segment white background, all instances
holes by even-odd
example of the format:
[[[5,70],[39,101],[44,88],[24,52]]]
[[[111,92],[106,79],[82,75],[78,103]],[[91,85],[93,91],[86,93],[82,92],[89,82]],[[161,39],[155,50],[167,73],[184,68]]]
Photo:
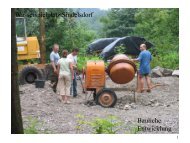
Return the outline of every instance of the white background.
[[[93,0],[28,0],[5,0],[1,1],[0,10],[0,142],[21,143],[62,143],[66,142],[87,143],[100,143],[104,142],[109,143],[150,143],[165,142],[172,143],[183,142],[181,143],[189,142],[189,127],[190,117],[189,119],[190,111],[190,46],[190,4],[190,0]],[[167,135],[163,135],[159,134],[155,135],[148,134],[138,135],[75,135],[49,135],[51,134],[43,135],[11,135],[11,8],[41,8],[39,7],[48,8],[117,8],[180,8],[180,36],[179,34],[180,42],[180,53],[179,51],[180,59],[180,92],[179,99],[180,103],[179,107],[180,111],[180,125],[179,134]]]

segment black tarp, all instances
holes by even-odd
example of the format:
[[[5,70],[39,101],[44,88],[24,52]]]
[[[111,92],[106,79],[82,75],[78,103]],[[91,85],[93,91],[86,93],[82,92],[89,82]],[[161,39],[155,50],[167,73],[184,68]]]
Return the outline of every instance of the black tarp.
[[[129,36],[125,37],[119,38],[104,48],[102,52],[101,51],[100,56],[105,60],[109,59],[109,58],[114,56],[116,54],[115,51],[115,47],[122,45],[125,47],[125,54],[132,55],[139,55],[140,51],[140,45],[144,43],[145,44],[147,45],[147,49],[151,48],[152,46],[153,48],[153,44],[147,41],[144,38],[140,37]]]
[[[117,39],[119,38],[102,38],[97,40],[96,40],[89,45],[87,49],[87,53],[90,54],[92,54],[94,52],[100,52],[98,53],[102,52],[103,49],[108,45],[113,42]]]

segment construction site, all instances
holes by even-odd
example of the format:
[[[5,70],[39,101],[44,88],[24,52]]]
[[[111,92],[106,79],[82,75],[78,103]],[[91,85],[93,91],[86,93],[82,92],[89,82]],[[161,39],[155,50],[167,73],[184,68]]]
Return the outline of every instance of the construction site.
[[[26,14],[22,17],[15,17],[15,42],[17,49],[14,54],[16,61],[12,60],[14,79],[14,87],[19,90],[15,94],[19,102],[13,102],[12,109],[17,110],[21,113],[17,115],[20,119],[21,126],[20,127],[21,131],[27,134],[134,134],[179,134],[179,53],[178,29],[168,25],[171,21],[175,21],[175,27],[178,27],[178,9],[153,9],[149,10],[137,9],[111,9],[107,10],[93,9],[40,9],[16,9],[17,12]],[[27,17],[31,12],[35,14],[55,13],[59,15],[64,12],[77,13],[85,13],[91,13],[90,17],[36,17]],[[151,25],[147,27],[144,20],[153,13],[152,18],[159,13],[165,13],[165,21],[159,25],[155,22],[155,28],[150,29]],[[164,31],[159,27],[167,25],[172,30]],[[165,31],[168,38],[163,37]],[[141,19],[143,14],[145,19]],[[173,14],[172,18],[169,17]]]

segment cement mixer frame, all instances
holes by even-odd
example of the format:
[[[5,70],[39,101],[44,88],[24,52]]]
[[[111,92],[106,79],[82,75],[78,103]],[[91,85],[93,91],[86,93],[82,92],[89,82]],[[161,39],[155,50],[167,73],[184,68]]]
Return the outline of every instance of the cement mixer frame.
[[[84,85],[85,91],[93,91],[93,96],[96,103],[96,104],[100,105],[104,107],[112,107],[116,104],[117,100],[117,96],[115,92],[113,91],[123,91],[128,89],[126,88],[106,88],[106,73],[108,74],[112,81],[118,84],[125,84],[131,81],[134,77],[137,70],[136,71],[136,66],[126,55],[120,54],[114,57],[111,61],[107,68],[105,66],[104,61],[98,60],[100,61],[88,61],[85,68],[85,83]]]

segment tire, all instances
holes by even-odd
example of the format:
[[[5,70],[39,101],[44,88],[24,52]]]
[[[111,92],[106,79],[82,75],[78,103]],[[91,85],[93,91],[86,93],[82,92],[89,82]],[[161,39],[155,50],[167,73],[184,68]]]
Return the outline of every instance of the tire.
[[[20,73],[19,76],[19,82],[20,84],[24,84],[28,83],[30,84],[34,83],[36,79],[43,79],[43,73],[35,67],[33,66],[26,66],[28,67],[24,67]]]
[[[95,100],[97,105],[101,105],[101,106],[106,108],[113,107],[115,106],[113,105],[115,105],[117,101],[117,97],[114,91],[110,89],[105,88],[101,90],[97,93],[96,98]]]

